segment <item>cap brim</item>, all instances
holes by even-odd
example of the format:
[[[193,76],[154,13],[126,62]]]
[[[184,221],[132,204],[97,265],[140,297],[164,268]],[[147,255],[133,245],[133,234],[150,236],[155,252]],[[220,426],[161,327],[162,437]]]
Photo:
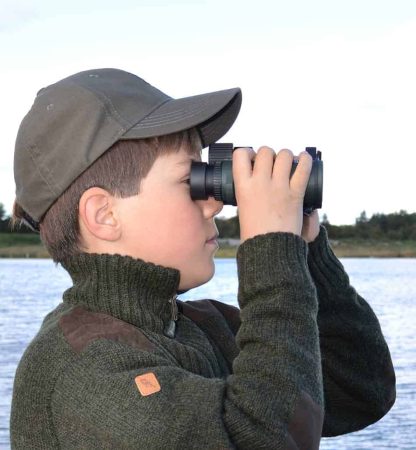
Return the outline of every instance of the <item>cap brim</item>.
[[[198,128],[201,136],[203,148],[215,142],[228,132],[237,117],[241,106],[242,98],[242,94],[239,88],[230,89],[178,99],[170,99],[158,107],[143,119],[138,122],[125,133],[120,139],[137,139],[164,135],[173,133],[196,127]]]

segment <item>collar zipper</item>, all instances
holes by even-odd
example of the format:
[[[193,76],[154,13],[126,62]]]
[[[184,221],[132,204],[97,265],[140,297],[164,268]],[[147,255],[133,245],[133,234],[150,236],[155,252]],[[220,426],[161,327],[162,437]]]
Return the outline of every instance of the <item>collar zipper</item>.
[[[175,294],[173,297],[168,300],[171,306],[171,319],[166,327],[165,326],[164,333],[165,335],[170,338],[174,338],[175,336],[176,326],[176,322],[178,319],[178,307],[176,301],[177,295],[179,294]]]

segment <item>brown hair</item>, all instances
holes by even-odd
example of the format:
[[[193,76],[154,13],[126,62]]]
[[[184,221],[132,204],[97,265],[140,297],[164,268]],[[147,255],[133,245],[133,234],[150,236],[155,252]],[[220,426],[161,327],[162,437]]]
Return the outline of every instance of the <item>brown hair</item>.
[[[100,187],[106,190],[112,195],[123,198],[136,195],[140,192],[141,182],[147,175],[158,157],[176,152],[183,148],[192,156],[201,157],[201,141],[196,128],[164,136],[135,140],[122,140],[118,141],[77,178],[72,183],[60,197],[51,206],[41,220],[39,226],[41,239],[55,262],[61,262],[71,256],[82,253],[82,243],[78,218],[79,202],[82,195],[86,190],[92,187]],[[30,217],[15,200],[13,208],[12,227],[30,221]]]

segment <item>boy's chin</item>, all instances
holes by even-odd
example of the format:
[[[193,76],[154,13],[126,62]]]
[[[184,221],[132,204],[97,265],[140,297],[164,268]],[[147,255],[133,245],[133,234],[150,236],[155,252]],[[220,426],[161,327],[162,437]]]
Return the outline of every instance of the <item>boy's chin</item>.
[[[178,293],[182,293],[194,288],[198,287],[207,283],[214,277],[215,271],[215,265],[213,261],[211,270],[207,271],[203,274],[199,274],[199,276],[190,277],[186,280],[181,281],[178,288]]]

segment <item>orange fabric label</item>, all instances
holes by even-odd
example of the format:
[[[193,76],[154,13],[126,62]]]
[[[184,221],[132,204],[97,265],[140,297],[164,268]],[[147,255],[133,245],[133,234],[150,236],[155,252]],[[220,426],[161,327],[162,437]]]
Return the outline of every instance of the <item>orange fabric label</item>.
[[[140,375],[135,378],[135,382],[138,389],[142,396],[147,396],[153,394],[157,392],[161,389],[160,385],[154,373],[150,372]]]

